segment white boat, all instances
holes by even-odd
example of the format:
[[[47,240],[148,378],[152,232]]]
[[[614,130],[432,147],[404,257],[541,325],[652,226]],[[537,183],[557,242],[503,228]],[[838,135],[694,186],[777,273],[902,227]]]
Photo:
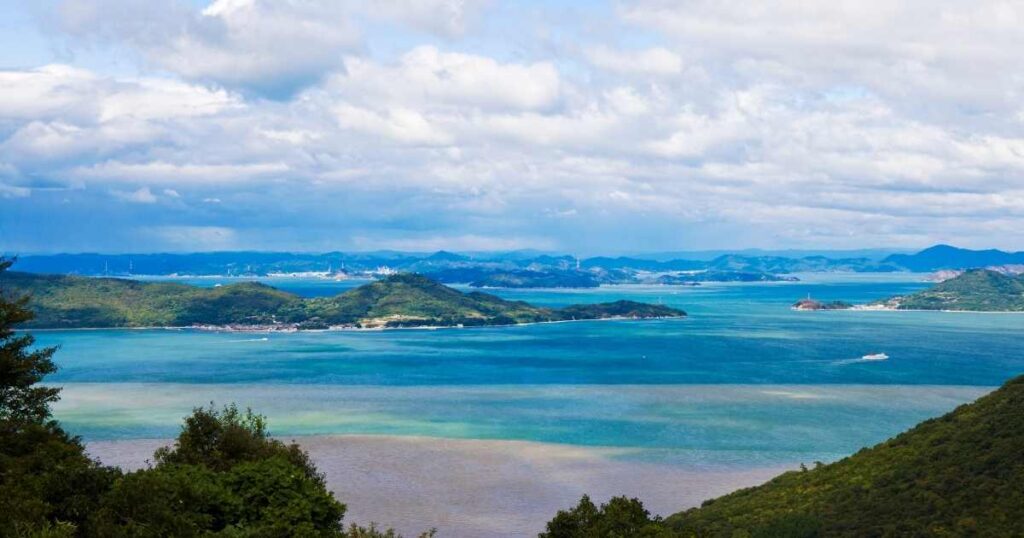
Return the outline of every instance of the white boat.
[[[876,361],[879,360],[885,360],[890,359],[888,355],[884,353],[877,353],[873,354],[870,354],[862,356],[862,360]]]

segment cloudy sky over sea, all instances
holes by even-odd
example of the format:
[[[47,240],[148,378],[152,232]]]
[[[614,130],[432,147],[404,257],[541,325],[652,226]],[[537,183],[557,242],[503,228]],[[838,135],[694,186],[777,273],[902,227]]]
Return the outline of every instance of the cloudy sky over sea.
[[[1020,2],[906,1],[771,2],[756,7],[741,1],[506,2],[465,0],[287,1],[0,0],[0,250],[8,252],[266,249],[311,250],[482,250],[531,248],[585,253],[738,247],[793,248],[918,247],[941,241],[974,247],[1024,249],[1024,8]]]

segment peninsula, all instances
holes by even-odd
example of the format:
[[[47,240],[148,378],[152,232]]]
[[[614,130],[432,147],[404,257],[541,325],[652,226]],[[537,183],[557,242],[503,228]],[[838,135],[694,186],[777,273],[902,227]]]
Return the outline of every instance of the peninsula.
[[[1024,312],[1024,274],[1008,274],[990,269],[971,269],[947,280],[942,281],[923,291],[902,296],[897,296],[863,305],[855,305],[840,301],[824,303],[807,298],[796,302],[792,308],[796,310],[916,310],[982,312]]]
[[[486,326],[574,320],[672,318],[685,317],[685,311],[664,306],[628,301],[549,308],[537,307],[521,301],[510,301],[482,292],[464,293],[417,274],[396,274],[332,297],[305,298],[256,282],[248,282],[208,288],[165,282],[146,282],[124,279],[5,272],[0,275],[0,287],[10,294],[31,296],[30,306],[38,315],[25,327],[38,328],[196,327],[248,330],[297,330],[306,329]]]

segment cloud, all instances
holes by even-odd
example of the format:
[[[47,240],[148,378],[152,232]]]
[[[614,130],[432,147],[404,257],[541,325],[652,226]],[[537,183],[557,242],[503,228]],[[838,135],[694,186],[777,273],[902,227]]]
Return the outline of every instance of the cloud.
[[[133,182],[143,182],[169,184],[178,184],[216,182],[243,182],[255,178],[280,175],[288,171],[287,165],[280,163],[228,164],[177,164],[158,161],[139,163],[125,163],[117,161],[107,161],[96,165],[78,168],[71,172],[74,177],[84,179]]]
[[[417,104],[441,103],[459,107],[475,106],[487,109],[524,109],[533,110],[551,107],[560,95],[560,76],[551,62],[519,63],[501,63],[489,57],[462,53],[443,52],[432,46],[419,46],[403,54],[396,65],[386,65],[355,57],[345,58],[345,74],[336,74],[327,86],[346,100]]]
[[[354,237],[352,243],[359,250],[393,250],[415,252],[427,252],[443,250],[450,250],[467,252],[478,251],[499,251],[529,249],[547,250],[554,247],[554,243],[549,239],[542,238],[496,237],[484,236],[473,234],[464,235],[411,237],[398,239],[390,238],[374,238],[362,236]]]
[[[187,249],[188,233],[161,235],[154,230],[221,229],[224,244],[301,248],[545,248],[599,251],[739,246],[794,247],[920,246],[934,237],[1024,249],[1024,123],[1020,122],[1024,82],[1017,6],[983,2],[969,9],[958,3],[821,5],[781,2],[770,9],[733,2],[623,2],[611,17],[588,9],[571,18],[551,7],[448,2],[214,2],[205,12],[189,4],[102,1],[61,4],[59,32],[73,52],[87,42],[118,51],[108,66],[94,57],[0,72],[0,224],[18,244],[87,245],[84,235],[115,245],[156,242]],[[48,235],[14,217],[28,212],[59,216],[62,229],[82,230],[79,236]],[[159,203],[119,203],[134,197]],[[197,248],[222,240],[196,239]],[[339,35],[321,33],[336,24]],[[312,58],[295,59],[307,47]]]
[[[586,56],[591,63],[600,68],[620,73],[630,73],[654,75],[669,75],[678,74],[682,71],[683,65],[682,59],[678,54],[661,47],[657,47],[635,51],[625,51],[617,50],[604,46],[599,46],[586,50]]]
[[[643,28],[656,29],[689,55],[739,82],[772,80],[799,88],[827,89],[839,85],[858,87],[918,113],[947,117],[965,114],[1016,112],[1020,98],[1020,79],[1014,75],[1024,66],[1024,58],[1014,52],[1024,47],[1024,35],[1018,29],[1024,15],[1021,5],[994,0],[966,3],[949,0],[934,2],[918,0],[897,3],[876,1],[822,3],[810,7],[804,2],[786,1],[752,7],[748,2],[699,0],[681,3],[654,0],[636,0],[620,4],[620,14],[625,20]]]
[[[148,187],[143,187],[138,190],[129,192],[123,191],[111,191],[112,195],[121,200],[134,203],[151,204],[157,202],[158,198],[152,193]]]
[[[452,37],[462,34],[486,2],[467,0],[216,0],[200,10],[179,1],[149,2],[134,0],[95,0],[84,2],[67,0],[59,3],[54,13],[47,18],[59,34],[74,38],[73,44],[124,45],[137,52],[148,65],[173,72],[189,80],[253,92],[281,100],[316,82],[327,73],[338,70],[346,53],[360,52],[364,47],[364,36],[354,20],[365,17],[403,25],[439,35]]]
[[[174,72],[189,80],[216,83],[227,87],[244,89],[276,97],[283,97],[317,80],[326,72],[339,66],[344,52],[354,50],[362,44],[360,34],[350,21],[350,13],[345,3],[259,0],[217,0],[199,12],[176,2],[143,2],[119,0],[103,0],[94,2],[64,2],[58,8],[55,18],[60,31],[83,40],[104,43],[125,43],[138,52],[148,64]]]
[[[220,226],[171,226],[148,227],[141,230],[142,235],[152,242],[165,245],[169,248],[174,249],[191,251],[216,250],[229,250],[237,247],[237,235],[234,229]]]

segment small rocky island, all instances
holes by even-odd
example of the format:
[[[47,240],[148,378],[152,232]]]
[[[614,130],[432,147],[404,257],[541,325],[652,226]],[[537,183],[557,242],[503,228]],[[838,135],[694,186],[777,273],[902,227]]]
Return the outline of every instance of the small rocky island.
[[[137,280],[5,272],[0,275],[0,289],[9,294],[31,296],[30,305],[38,315],[25,327],[38,328],[193,327],[221,330],[293,330],[316,329],[488,326],[575,320],[675,318],[686,317],[685,311],[665,306],[629,301],[574,305],[558,308],[537,307],[521,301],[509,301],[490,294],[478,292],[464,293],[417,274],[396,274],[331,297],[305,298],[256,282],[246,282],[208,288],[168,282],[142,282]]]
[[[792,308],[795,310],[807,311],[830,310],[845,310],[853,308],[853,304],[842,301],[835,301],[823,302],[812,299],[809,297],[795,302]]]

